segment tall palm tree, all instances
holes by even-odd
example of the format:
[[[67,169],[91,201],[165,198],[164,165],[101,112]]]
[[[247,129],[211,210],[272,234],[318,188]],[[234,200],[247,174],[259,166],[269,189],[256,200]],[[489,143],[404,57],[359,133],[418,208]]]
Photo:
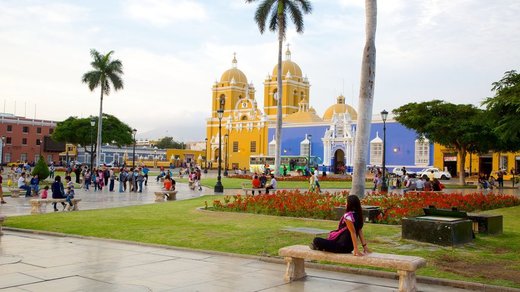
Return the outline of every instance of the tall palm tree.
[[[101,54],[94,49],[91,49],[90,53],[93,59],[91,63],[93,70],[88,72],[83,75],[82,80],[83,83],[87,83],[90,90],[94,91],[97,87],[101,86],[100,103],[100,107],[98,120],[96,152],[96,167],[100,164],[102,136],[103,99],[104,95],[109,95],[111,90],[111,84],[114,90],[116,91],[124,87],[121,75],[123,75],[123,66],[121,61],[117,59],[115,60],[111,60],[111,56],[115,51],[111,51],[106,54]]]
[[[276,138],[275,169],[275,173],[279,173],[280,166],[282,118],[282,52],[283,40],[285,39],[289,14],[290,18],[295,25],[297,33],[303,33],[304,28],[303,13],[308,14],[312,13],[312,6],[309,0],[260,0],[261,2],[256,10],[254,18],[262,35],[265,30],[267,22],[269,21],[269,31],[278,32],[278,49],[277,80],[277,113]],[[256,2],[258,0],[246,0],[246,3]]]
[[[360,198],[364,196],[365,187],[366,169],[369,145],[369,135],[372,116],[373,100],[375,81],[376,57],[375,37],[377,22],[377,0],[365,0],[366,30],[366,41],[363,53],[359,99],[359,103],[356,134],[354,153],[354,171],[351,194],[358,195]]]

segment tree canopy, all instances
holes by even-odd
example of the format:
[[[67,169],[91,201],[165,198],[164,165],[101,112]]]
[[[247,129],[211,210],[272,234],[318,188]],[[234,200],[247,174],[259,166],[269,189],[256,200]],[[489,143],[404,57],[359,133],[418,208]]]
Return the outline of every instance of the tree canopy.
[[[183,142],[179,142],[174,140],[173,137],[167,137],[169,136],[161,138],[158,142],[157,142],[155,146],[160,149],[183,149],[185,148],[185,144]]]
[[[502,79],[492,84],[492,89],[495,93],[495,96],[487,98],[482,104],[486,107],[489,113],[488,119],[492,121],[494,125],[494,132],[501,139],[503,148],[502,150],[509,151],[516,151],[520,149],[520,74],[514,70],[506,71]]]
[[[52,135],[52,139],[56,141],[71,143],[72,144],[84,146],[86,150],[91,143],[96,144],[95,128],[91,126],[91,121],[92,117],[83,118],[79,118],[71,116],[65,120],[58,123]],[[115,116],[107,114],[103,114],[103,130],[102,143],[108,143],[120,146],[133,144],[132,128],[115,117]],[[87,150],[91,150],[89,146]]]
[[[407,127],[416,131],[419,137],[425,137],[431,141],[456,150],[459,154],[461,160],[459,166],[460,182],[464,184],[465,158],[467,152],[479,153],[486,152],[492,149],[497,140],[489,123],[485,117],[486,113],[472,105],[458,104],[449,103],[439,100],[435,100],[426,102],[406,104],[394,110],[395,120]]]

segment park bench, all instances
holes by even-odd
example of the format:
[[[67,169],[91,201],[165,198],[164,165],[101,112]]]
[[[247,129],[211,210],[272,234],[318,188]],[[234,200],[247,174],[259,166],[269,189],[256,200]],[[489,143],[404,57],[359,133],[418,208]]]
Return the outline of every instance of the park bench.
[[[154,192],[155,196],[156,196],[155,201],[156,202],[164,202],[165,198],[167,200],[176,200],[176,197],[177,191],[175,190],[171,191],[166,191]]]
[[[343,254],[312,250],[307,245],[295,245],[284,247],[279,250],[279,255],[284,257],[287,267],[284,280],[288,282],[306,277],[304,262],[305,259],[363,266],[396,269],[399,276],[399,291],[416,291],[416,270],[426,265],[426,260],[420,257],[389,254],[373,253],[363,256],[355,256],[351,254]]]
[[[3,235],[2,228],[3,223],[6,217],[4,215],[0,215],[0,236]]]
[[[257,194],[266,193],[266,189],[264,188],[253,188],[252,186],[245,183],[242,184],[242,189],[245,195],[248,195],[250,191],[253,195],[253,192],[257,191],[259,193]],[[275,193],[276,191],[276,189],[271,189],[270,188],[269,193]]]
[[[14,197],[19,197],[20,195],[20,193],[22,190],[17,188],[11,188],[10,191],[11,197],[16,198]],[[23,191],[25,192],[25,190],[23,190]]]
[[[423,193],[440,194],[444,194],[444,191],[407,191],[406,194],[416,194]]]
[[[65,198],[61,199],[55,199],[49,198],[51,199],[32,199],[30,200],[31,206],[31,214],[38,214],[43,213],[46,209],[47,205],[51,203],[63,203],[61,202],[68,204],[68,203]],[[82,200],[80,199],[75,198],[71,200],[72,204],[72,211],[76,211],[79,210],[78,204]]]
[[[478,185],[478,178],[466,178],[465,180],[465,184],[468,185]]]

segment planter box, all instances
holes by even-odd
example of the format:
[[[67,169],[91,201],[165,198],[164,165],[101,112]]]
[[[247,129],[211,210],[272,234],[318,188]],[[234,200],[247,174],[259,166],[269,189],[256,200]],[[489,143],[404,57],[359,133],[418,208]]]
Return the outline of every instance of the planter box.
[[[414,240],[447,246],[452,246],[467,243],[473,241],[472,221],[467,219],[450,217],[430,216],[420,216],[422,217],[404,218],[402,220],[402,238]]]

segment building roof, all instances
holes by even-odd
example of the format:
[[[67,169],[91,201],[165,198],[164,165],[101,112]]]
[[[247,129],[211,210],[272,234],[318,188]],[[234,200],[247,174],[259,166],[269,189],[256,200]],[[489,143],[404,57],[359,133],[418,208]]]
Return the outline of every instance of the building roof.
[[[306,111],[299,111],[295,113],[289,115],[284,118],[283,121],[289,123],[308,123],[319,122],[323,122],[323,120],[316,114],[314,110],[310,109],[312,110]]]
[[[287,49],[286,54],[286,58],[287,59],[282,62],[282,76],[287,76],[287,73],[290,72],[290,76],[293,77],[298,77],[302,78],[302,71],[298,64],[294,63],[296,62],[291,61],[291,53],[289,49]],[[278,65],[276,64],[273,69],[272,77],[276,77],[278,72]]]
[[[222,83],[232,83],[230,84],[236,83],[240,83],[247,84],[247,80],[246,76],[242,71],[237,68],[237,60],[235,55],[232,61],[232,68],[225,71],[222,75],[220,81]]]

